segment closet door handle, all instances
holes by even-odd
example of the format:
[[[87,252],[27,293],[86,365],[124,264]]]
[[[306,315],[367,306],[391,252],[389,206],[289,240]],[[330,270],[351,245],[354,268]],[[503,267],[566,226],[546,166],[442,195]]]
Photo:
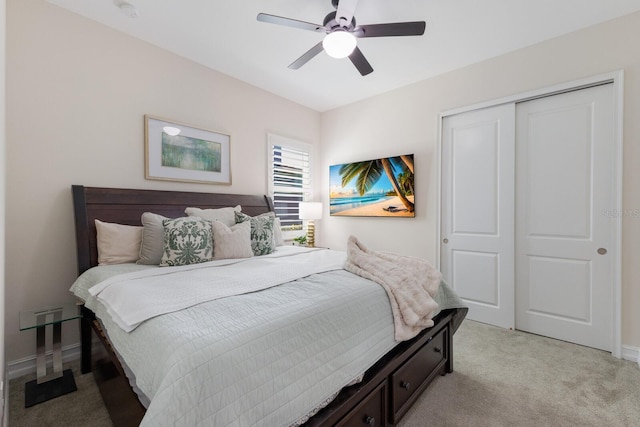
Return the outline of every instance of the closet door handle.
[[[604,255],[607,253],[607,249],[605,248],[600,248],[596,251],[599,253],[597,254]]]

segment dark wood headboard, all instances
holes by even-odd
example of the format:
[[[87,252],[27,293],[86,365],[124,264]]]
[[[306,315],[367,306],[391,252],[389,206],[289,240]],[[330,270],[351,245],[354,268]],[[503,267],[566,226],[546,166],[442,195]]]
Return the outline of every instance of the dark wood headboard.
[[[227,207],[241,205],[244,213],[253,216],[273,210],[273,203],[270,197],[263,195],[246,195],[168,191],[124,189],[89,187],[78,185],[72,185],[75,221],[78,267],[79,274],[98,264],[95,219],[107,222],[129,225],[141,225],[141,215],[145,212],[152,212],[171,218],[185,216],[184,210],[188,207],[198,207],[204,209]]]

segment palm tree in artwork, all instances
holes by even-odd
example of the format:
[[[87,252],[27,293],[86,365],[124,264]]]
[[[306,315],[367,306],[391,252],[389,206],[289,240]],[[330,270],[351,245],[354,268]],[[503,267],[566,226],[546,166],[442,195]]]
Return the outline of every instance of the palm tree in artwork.
[[[385,158],[367,161],[345,164],[340,168],[339,172],[342,178],[342,187],[346,187],[349,182],[355,179],[356,189],[361,196],[370,190],[377,182],[384,172],[387,176],[400,200],[410,213],[414,211],[414,203],[409,200],[398,181],[394,172],[396,167],[393,163],[401,163],[413,174],[413,160],[412,156],[399,156],[401,157]]]
[[[398,175],[397,179],[400,186],[407,195],[413,195],[414,193],[413,187],[414,183],[414,175],[409,170],[405,170]]]

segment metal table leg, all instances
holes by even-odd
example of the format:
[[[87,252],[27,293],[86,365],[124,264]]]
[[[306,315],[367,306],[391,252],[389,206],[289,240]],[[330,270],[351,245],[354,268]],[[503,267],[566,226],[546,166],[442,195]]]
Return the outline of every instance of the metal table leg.
[[[37,315],[37,323],[41,325],[36,328],[36,358],[37,378],[25,384],[25,407],[29,407],[56,397],[77,390],[72,371],[69,369],[63,371],[62,366],[61,336],[62,314],[62,310],[50,310]],[[51,373],[47,373],[46,354],[46,330],[47,316],[53,316],[53,343],[52,347],[53,359],[53,369]]]

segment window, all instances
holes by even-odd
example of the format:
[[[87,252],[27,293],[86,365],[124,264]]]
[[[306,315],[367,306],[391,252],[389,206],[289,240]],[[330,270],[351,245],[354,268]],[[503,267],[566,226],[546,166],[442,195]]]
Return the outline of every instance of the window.
[[[299,202],[311,200],[311,155],[311,145],[269,133],[268,138],[268,180],[269,186],[268,191],[273,200],[276,215],[280,220],[285,239],[294,238],[303,228],[303,220],[299,219]]]

